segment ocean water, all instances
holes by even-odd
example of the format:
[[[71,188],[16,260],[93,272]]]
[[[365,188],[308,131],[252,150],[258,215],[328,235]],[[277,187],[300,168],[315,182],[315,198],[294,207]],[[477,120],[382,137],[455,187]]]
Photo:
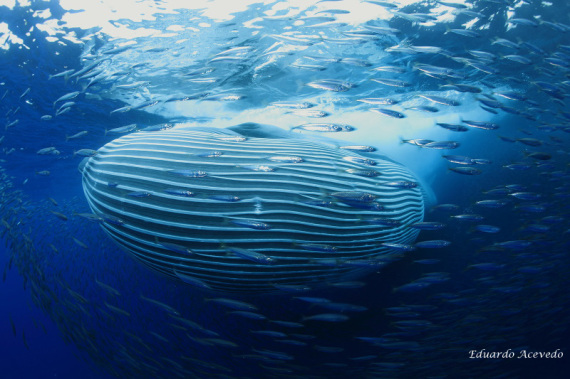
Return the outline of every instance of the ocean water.
[[[0,1],[0,143],[0,267],[4,273],[0,291],[0,359],[3,378],[160,378],[165,377],[294,378],[554,378],[563,377],[568,365],[570,210],[570,107],[570,6],[564,1],[284,1],[108,1],[59,1]],[[360,173],[352,178],[340,169],[336,178],[323,179],[323,188],[332,182],[362,196],[356,179],[377,183],[375,199],[350,201],[325,189],[311,199],[330,202],[358,227],[379,235],[357,258],[347,256],[343,246],[312,245],[307,251],[327,254],[327,260],[303,259],[298,267],[359,271],[358,275],[279,286],[288,269],[263,284],[273,291],[218,290],[206,288],[222,277],[230,281],[235,272],[202,273],[200,281],[145,266],[110,238],[112,230],[135,234],[128,221],[118,226],[87,202],[79,168],[83,159],[101,160],[110,155],[103,147],[117,138],[161,135],[184,130],[219,130],[246,123],[258,127],[270,141],[307,141],[337,152],[346,145],[374,147],[375,153],[350,153],[374,162],[354,163]],[[425,205],[416,215],[428,224],[413,225],[396,217],[395,206],[407,201],[381,196],[387,173],[375,166],[386,160],[400,163],[416,178],[402,194],[421,194]],[[251,256],[238,258],[225,250],[234,227],[265,253],[277,245],[264,231],[224,222],[213,232],[220,236],[218,256],[195,252],[201,259],[228,259],[236,265],[262,270],[281,267],[287,256],[276,251],[272,267]],[[261,160],[276,171],[259,174],[260,192],[270,175],[306,167],[313,156],[298,165]],[[179,245],[161,245],[158,233],[148,241],[148,255],[160,250],[164,261],[181,254]],[[315,214],[285,220],[298,225],[327,222],[318,206],[312,206]],[[225,203],[197,194],[206,211],[224,212]],[[123,194],[123,201],[142,202],[160,197],[158,193]],[[266,204],[265,194],[244,196],[244,189],[227,187],[227,193]],[[169,131],[149,132],[142,129],[168,124]],[[291,235],[289,249],[299,254],[298,241]],[[307,182],[326,175],[317,168]],[[234,204],[227,202],[227,217],[231,220]],[[291,208],[307,200],[291,197]],[[240,149],[257,138],[248,134]],[[362,246],[356,237],[346,248]],[[160,212],[149,212],[146,217],[160,219]],[[352,231],[339,228],[338,239]],[[230,154],[199,159],[227,159]]]

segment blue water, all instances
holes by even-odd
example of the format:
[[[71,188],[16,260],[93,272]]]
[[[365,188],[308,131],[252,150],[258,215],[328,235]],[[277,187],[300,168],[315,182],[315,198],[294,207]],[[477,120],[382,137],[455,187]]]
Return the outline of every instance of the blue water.
[[[113,5],[90,9],[88,4],[38,1],[0,6],[0,112],[5,127],[0,129],[0,237],[0,267],[5,274],[0,289],[0,353],[4,378],[212,377],[401,378],[426,377],[557,378],[568,364],[570,209],[569,179],[570,9],[565,1],[473,1],[465,4],[476,16],[437,2],[412,2],[393,8],[383,2],[345,1],[271,2],[246,5],[205,3],[189,10],[172,1],[144,2],[107,12]],[[154,272],[117,247],[97,224],[75,214],[90,212],[81,184],[79,149],[97,149],[121,135],[112,129],[135,123],[139,129],[164,122],[221,128],[246,122],[276,125],[284,130],[312,121],[353,125],[356,131],[335,133],[302,132],[312,139],[333,138],[347,144],[367,144],[413,171],[428,197],[424,220],[446,224],[440,231],[421,231],[417,241],[446,240],[450,246],[439,248],[418,248],[358,279],[358,288],[342,288],[336,282],[309,291],[248,295],[204,291]],[[228,298],[252,303],[267,320],[252,320],[235,314],[212,298]],[[275,106],[275,102],[313,102],[314,108],[330,114],[322,119],[300,116]],[[402,138],[460,142],[457,149],[438,150],[401,143]],[[299,296],[316,297],[360,307],[359,311],[328,311],[320,305],[301,300]],[[489,130],[468,126],[467,132],[448,131],[435,123],[466,125],[465,120],[492,122],[500,128]],[[341,93],[308,85],[326,78],[353,84]],[[489,164],[458,165],[450,162],[441,155],[458,155],[489,160]],[[470,350],[492,352],[515,352],[514,358],[470,358]],[[347,321],[333,322],[304,319],[324,312],[349,316]],[[517,358],[522,352],[558,352],[558,358]],[[397,105],[371,105],[356,100],[367,98],[392,98]],[[374,112],[370,108],[394,109],[407,117],[398,119]],[[383,78],[406,81],[406,86],[390,86],[370,80]],[[453,216],[478,213],[485,219],[469,222]],[[501,228],[497,234],[477,231],[478,224]],[[449,168],[474,167],[477,175],[464,175]],[[502,200],[497,208],[476,204],[483,200]],[[284,333],[280,338],[252,332],[262,330]],[[475,59],[479,51],[495,55],[491,60]],[[451,84],[470,85],[471,91],[454,90]],[[372,69],[394,65],[401,73]],[[463,36],[458,29],[478,32],[478,37]],[[418,106],[436,107],[438,112],[413,110]],[[278,324],[278,320],[299,323],[299,328]],[[440,204],[456,204],[455,210],[443,211]],[[36,153],[53,146],[59,154]],[[436,103],[420,96],[442,97]],[[481,108],[492,99],[496,107]],[[214,100],[214,95],[237,97]],[[461,105],[441,104],[452,99]],[[164,305],[176,309],[175,316]]]

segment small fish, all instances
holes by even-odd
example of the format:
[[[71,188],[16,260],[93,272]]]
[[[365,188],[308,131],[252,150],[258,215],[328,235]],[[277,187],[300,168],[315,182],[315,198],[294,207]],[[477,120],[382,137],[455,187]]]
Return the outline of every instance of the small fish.
[[[397,188],[404,188],[406,189],[415,188],[419,185],[418,184],[417,182],[407,181],[392,181],[394,182],[383,183],[384,185]]]
[[[335,288],[355,289],[365,287],[366,283],[359,281],[344,281],[340,282],[336,282],[330,283],[330,286],[337,287]]]
[[[440,262],[442,260],[438,259],[422,259],[420,260],[415,260],[412,262],[416,263],[426,265],[436,264]]]
[[[289,292],[297,292],[308,291],[311,289],[310,287],[305,285],[287,284],[282,284],[276,283],[272,286],[277,289]],[[305,325],[299,323],[283,321],[271,321],[281,325],[291,327],[302,327]]]
[[[74,237],[72,237],[72,240],[79,246],[85,249],[89,249],[89,248],[86,244],[79,240]]]
[[[411,139],[409,140],[401,139],[401,144],[405,143],[418,146],[422,146],[429,143],[434,142],[433,140],[423,139]]]
[[[196,195],[193,192],[186,190],[175,188],[171,188],[163,190],[165,193],[178,196],[187,197],[192,197]]]
[[[43,148],[37,151],[36,154],[41,155],[59,155],[59,151],[57,151],[55,147],[46,147],[48,148]]]
[[[102,221],[103,222],[114,225],[119,226],[120,226],[124,225],[124,221],[121,219],[115,216],[107,214],[100,214]]]
[[[356,86],[354,84],[349,82],[340,80],[332,79],[324,79],[315,81],[306,84],[308,86],[317,89],[321,89],[330,91],[335,92],[344,92]]]
[[[509,194],[509,195],[521,200],[536,200],[540,198],[541,198],[541,194],[537,193],[529,192],[516,192]]]
[[[330,301],[329,299],[317,297],[308,297],[301,296],[297,297],[294,297],[294,299],[296,299],[309,303],[314,304],[325,303],[329,303]]]
[[[17,335],[16,327],[11,315],[11,313],[9,317],[10,321],[11,327],[14,337],[18,336]]]
[[[401,286],[393,288],[393,292],[416,292],[426,288],[430,286],[431,284],[432,283],[424,282],[410,282],[412,283],[405,284]]]
[[[400,87],[407,87],[411,86],[411,83],[402,80],[394,79],[370,79],[373,81],[387,86]]]
[[[476,163],[473,158],[467,157],[468,156],[452,155],[443,155],[442,157],[448,160],[449,162],[458,164],[467,165],[472,165],[476,164]]]
[[[375,177],[380,175],[380,172],[373,170],[368,170],[350,169],[346,169],[345,172],[355,175],[365,177]]]
[[[507,22],[512,24],[519,25],[523,25],[527,26],[538,27],[539,25],[536,21],[524,18],[512,18],[507,21]]]
[[[133,108],[130,106],[124,106],[111,111],[110,114],[111,115],[113,115],[115,113],[124,113],[129,111]]]
[[[5,129],[7,129],[18,124],[19,123],[19,119],[17,119],[13,121],[9,123],[8,123],[5,125]]]
[[[274,172],[276,169],[272,167],[265,165],[238,165],[235,167],[242,168],[252,171],[261,172]]]
[[[462,104],[454,100],[445,98],[438,96],[432,95],[428,95],[420,94],[422,95],[418,95],[418,96],[426,99],[439,104],[450,106],[458,106]]]
[[[164,124],[159,124],[148,126],[139,130],[139,131],[144,132],[148,132],[161,131],[170,129],[174,127],[174,124],[172,123],[162,123]]]
[[[241,220],[233,219],[235,220],[230,220],[230,222],[236,225],[256,230],[267,230],[272,229],[270,225],[266,223],[254,220],[247,220],[245,219]]]
[[[454,149],[459,147],[461,143],[454,141],[435,141],[433,142],[427,143],[421,146],[422,148],[439,149]]]
[[[208,158],[219,157],[223,155],[223,152],[219,151],[210,151],[206,152],[199,153],[193,154],[198,157]]]
[[[475,228],[478,231],[485,233],[498,233],[500,230],[500,228],[496,226],[490,225],[480,224],[482,225],[476,225]]]
[[[79,138],[84,136],[90,132],[87,131],[82,131],[70,136],[66,136],[66,141],[67,141]]]
[[[114,128],[109,130],[105,130],[105,135],[108,133],[119,134],[123,134],[128,133],[133,131],[137,128],[137,124],[131,124],[120,127]]]
[[[339,192],[335,192],[330,195],[338,200],[343,202],[358,203],[369,203],[375,200],[376,196],[369,193],[356,191],[343,191]]]
[[[469,85],[457,83],[452,83],[454,84],[448,84],[440,86],[440,88],[447,89],[451,89],[459,92],[474,93],[481,93],[482,91],[480,87]]]
[[[237,256],[254,262],[263,264],[267,265],[276,263],[276,260],[273,258],[257,252],[250,250],[239,248],[233,247],[229,247],[225,250]]]
[[[303,117],[320,118],[326,117],[330,115],[330,113],[321,110],[305,109],[299,109],[291,111],[291,113],[297,116]]]
[[[543,160],[549,160],[553,157],[549,154],[544,152],[533,152],[531,153],[525,153],[526,156],[534,159]]]
[[[230,202],[237,202],[241,200],[238,196],[230,195],[213,195],[208,197],[209,199],[221,201]]]
[[[78,96],[80,93],[79,91],[76,91],[65,94],[53,102],[54,107],[57,102],[69,100],[74,98]]]
[[[149,192],[145,191],[134,191],[126,194],[128,196],[140,198],[148,197],[152,195]]]
[[[423,248],[441,248],[449,246],[451,242],[444,240],[429,240],[427,241],[423,241],[415,243],[414,247]]]
[[[186,255],[191,255],[195,253],[190,249],[185,246],[174,243],[168,242],[163,242],[157,241],[159,245],[160,245],[168,250],[181,254]]]
[[[197,178],[206,177],[207,173],[203,171],[180,169],[182,170],[170,170],[171,173],[185,177],[193,178]]]
[[[341,159],[351,162],[355,163],[369,166],[373,166],[378,165],[376,161],[358,156],[346,156]]]
[[[367,307],[353,304],[346,303],[328,302],[323,302],[325,303],[321,303],[315,304],[320,307],[339,312],[362,312],[367,310],[368,308]]]
[[[434,113],[439,112],[439,109],[434,107],[419,105],[421,106],[408,107],[405,109],[409,110],[413,110],[427,112]]]
[[[454,215],[450,217],[458,219],[472,222],[477,222],[483,220],[484,218],[483,216],[476,214],[462,214],[458,215]]]
[[[532,60],[528,58],[524,57],[520,55],[514,54],[510,54],[512,55],[507,55],[503,56],[503,58],[519,63],[526,65],[528,65],[532,64]]]
[[[52,78],[59,77],[64,77],[66,78],[75,71],[74,69],[70,69],[53,75],[49,75],[48,78],[48,80],[51,80]]]
[[[255,305],[241,301],[225,298],[211,298],[209,299],[205,299],[206,302],[213,302],[224,306],[230,308],[238,310],[250,311],[254,311],[258,309]],[[281,335],[278,337],[282,337]]]
[[[184,282],[193,286],[205,289],[212,289],[210,288],[212,287],[202,280],[192,276],[190,276],[181,272],[177,270],[173,270],[175,274],[178,278]]]
[[[532,241],[522,240],[509,240],[511,241],[506,241],[497,243],[494,245],[500,247],[514,250],[518,250],[527,248],[531,246],[532,245]]]
[[[105,306],[114,312],[121,315],[128,317],[130,317],[130,313],[126,311],[121,308],[114,306],[106,302],[104,302]]]
[[[291,67],[299,69],[314,71],[324,71],[327,67],[322,65],[310,64],[304,64],[294,63],[289,66]]]
[[[298,246],[305,250],[312,251],[322,252],[333,253],[337,252],[337,248],[333,246],[329,245],[320,244],[302,243],[304,244],[299,244]]]
[[[402,222],[398,220],[383,218],[374,218],[365,220],[368,224],[375,225],[391,227],[398,226],[402,224]]]
[[[310,123],[312,124],[307,124],[301,125],[291,128],[291,130],[297,129],[301,130],[317,132],[339,132],[343,130],[343,129],[340,125],[324,123]]]
[[[487,271],[492,271],[501,269],[505,267],[505,264],[501,264],[489,262],[485,263],[474,264],[467,267],[471,268],[474,268]]]
[[[378,105],[393,105],[398,103],[398,101],[393,99],[385,98],[364,98],[362,99],[357,99],[357,101],[358,101],[369,104]]]
[[[265,159],[267,159],[274,162],[285,163],[299,163],[304,162],[304,159],[300,157],[296,156],[272,156]]]
[[[482,174],[482,170],[472,167],[465,167],[462,166],[458,167],[450,167],[449,170],[460,174],[467,175],[478,175]]]
[[[99,286],[110,294],[116,296],[120,296],[120,292],[114,288],[109,285],[99,281],[100,280],[95,279],[96,284],[99,285]]]
[[[233,312],[229,312],[229,314],[239,315],[239,316],[255,320],[265,320],[268,318],[267,317],[261,314],[247,311],[231,311]]]
[[[97,150],[89,149],[81,149],[79,150],[74,152],[73,154],[74,156],[77,155],[85,157],[92,157],[98,154],[98,152]]]
[[[431,209],[434,210],[439,210],[449,212],[457,211],[459,208],[459,206],[455,204],[438,204]]]
[[[423,222],[418,222],[413,224],[407,225],[410,227],[415,229],[426,230],[437,230],[441,229],[445,227],[445,224],[438,222],[429,222],[425,221]]]
[[[536,147],[536,146],[540,146],[542,145],[542,141],[539,140],[534,138],[518,138],[520,139],[516,139],[516,141],[520,142],[526,145]]]
[[[280,338],[287,337],[287,334],[286,334],[282,332],[270,330],[250,330],[250,332],[256,334],[271,337],[276,338]]]
[[[387,242],[380,244],[383,246],[397,250],[404,251],[411,251],[415,250],[415,246],[413,245],[398,243],[388,243]]]
[[[489,208],[498,208],[502,207],[507,204],[507,202],[503,200],[483,200],[475,202],[477,205]]]
[[[340,146],[339,148],[341,149],[358,152],[373,152],[377,150],[377,149],[371,146],[361,145],[349,145],[345,146]]]
[[[59,212],[51,211],[49,211],[53,214],[58,218],[61,220],[66,221],[68,220],[68,217],[61,213]]]
[[[314,106],[314,104],[307,102],[274,102],[270,105],[281,108],[294,109],[305,109],[310,108]]]
[[[309,321],[313,320],[316,321],[337,322],[341,322],[349,320],[349,317],[345,315],[332,313],[322,313],[324,314],[319,314],[311,316],[305,317],[303,317],[303,322],[305,321]]]
[[[31,88],[27,88],[20,96],[19,98],[22,99],[24,97],[30,92]]]
[[[523,163],[513,163],[511,164],[502,166],[505,168],[512,170],[527,170],[533,167],[529,164]]]
[[[473,38],[477,38],[481,37],[481,34],[472,30],[462,29],[449,29],[443,34],[448,33],[452,33],[463,36]]]
[[[150,298],[147,297],[141,294],[138,296],[143,300],[160,308],[173,315],[180,316],[180,314],[177,310],[170,306],[160,301]]]
[[[384,108],[371,108],[370,111],[384,115],[394,118],[401,119],[406,117],[406,115],[402,113],[397,111]]]
[[[471,127],[487,130],[494,130],[499,128],[499,125],[492,123],[488,122],[476,121],[467,120],[463,120],[461,121]]]
[[[102,222],[103,220],[103,219],[95,214],[91,213],[75,213],[72,215],[81,217],[89,221],[96,222]]]
[[[68,107],[61,109],[56,112],[55,116],[58,116],[68,112],[71,110],[71,107]]]
[[[435,124],[445,129],[458,132],[465,132],[469,130],[466,126],[458,124],[440,123],[439,122]]]

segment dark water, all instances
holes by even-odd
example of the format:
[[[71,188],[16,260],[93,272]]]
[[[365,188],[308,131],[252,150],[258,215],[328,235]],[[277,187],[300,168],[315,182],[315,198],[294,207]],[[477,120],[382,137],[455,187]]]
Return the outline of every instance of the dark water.
[[[219,377],[412,378],[416,377],[557,378],[568,366],[569,182],[570,9],[565,1],[498,1],[467,2],[468,11],[433,1],[417,2],[392,9],[391,3],[354,1],[280,2],[216,6],[207,3],[188,10],[173,2],[140,2],[105,16],[102,8],[83,11],[55,1],[0,7],[0,110],[5,126],[0,133],[0,204],[3,280],[0,293],[3,309],[0,315],[2,377],[104,378],[109,377]],[[194,126],[226,127],[248,121],[275,125],[285,130],[311,121],[353,125],[356,131],[335,133],[302,132],[308,136],[334,138],[348,144],[367,144],[411,169],[430,198],[423,220],[446,224],[440,231],[421,231],[416,242],[438,240],[450,242],[445,248],[419,248],[359,279],[354,288],[337,282],[311,291],[248,295],[205,291],[161,275],[135,261],[111,241],[98,224],[76,214],[90,212],[81,185],[79,149],[97,149],[123,134],[113,129],[136,123],[138,129],[164,122]],[[265,320],[249,319],[213,299],[235,299],[254,305]],[[326,111],[328,117],[314,118],[274,106],[275,102],[313,102],[312,110]],[[441,150],[401,143],[401,138],[459,142],[459,148]],[[315,88],[315,80],[343,80],[346,91]],[[357,307],[337,310],[298,297],[320,298]],[[441,155],[455,155],[491,161],[463,165],[450,162]],[[480,350],[498,353],[514,352],[513,357],[469,359]],[[347,320],[334,322],[309,319],[320,313],[347,316]],[[393,105],[373,105],[356,100],[387,97],[398,102]],[[556,352],[557,358],[522,358],[532,352]],[[497,123],[498,129],[468,127],[469,121]],[[435,122],[466,126],[467,132],[449,131]],[[369,109],[389,109],[407,116],[397,119]],[[370,79],[394,79],[407,82],[396,86],[375,82]],[[479,170],[467,175],[449,170],[458,166]],[[470,221],[453,216],[475,214],[485,219]],[[436,107],[438,112],[411,109],[420,106]],[[59,153],[37,154],[50,146]],[[454,210],[441,210],[441,204],[455,204]],[[479,225],[498,227],[496,234]],[[274,321],[296,322],[297,327]]]

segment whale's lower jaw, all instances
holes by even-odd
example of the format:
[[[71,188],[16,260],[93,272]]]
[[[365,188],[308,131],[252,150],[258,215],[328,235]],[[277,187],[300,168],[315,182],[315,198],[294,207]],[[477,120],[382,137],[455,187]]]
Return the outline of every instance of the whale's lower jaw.
[[[153,269],[196,285],[229,291],[266,291],[290,285],[312,286],[318,283],[329,283],[358,272],[374,269],[398,253],[381,244],[388,242],[408,244],[415,240],[418,231],[405,225],[423,220],[424,204],[420,188],[402,188],[387,184],[397,181],[415,181],[413,175],[400,165],[379,159],[376,166],[367,166],[350,160],[360,155],[344,150],[299,139],[242,138],[203,131],[173,130],[132,133],[108,143],[82,167],[84,191],[89,204],[105,230],[117,243]],[[379,218],[393,220],[394,225],[386,226],[371,220]],[[362,175],[363,170],[375,170],[381,174],[375,177]]]

